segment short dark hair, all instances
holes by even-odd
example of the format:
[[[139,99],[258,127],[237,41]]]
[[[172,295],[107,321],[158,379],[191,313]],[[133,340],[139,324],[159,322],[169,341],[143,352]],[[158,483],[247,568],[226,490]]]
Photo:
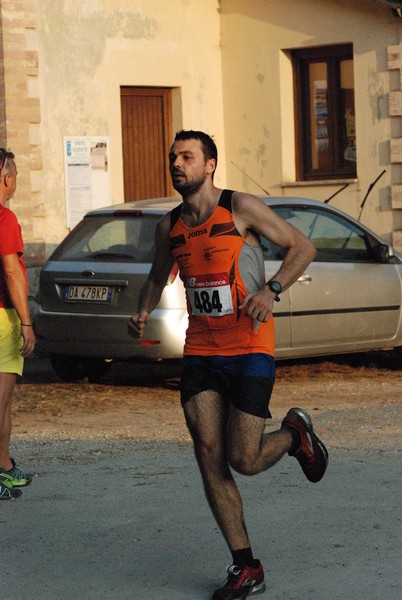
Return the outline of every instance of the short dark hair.
[[[4,170],[8,172],[12,171],[15,167],[14,162],[15,156],[12,152],[5,149],[5,148],[1,147],[0,150],[0,178]]]
[[[177,132],[175,137],[174,142],[179,141],[192,139],[196,139],[200,141],[204,155],[206,160],[210,159],[214,159],[217,166],[218,158],[218,154],[217,147],[212,137],[204,132],[195,130],[182,130]]]

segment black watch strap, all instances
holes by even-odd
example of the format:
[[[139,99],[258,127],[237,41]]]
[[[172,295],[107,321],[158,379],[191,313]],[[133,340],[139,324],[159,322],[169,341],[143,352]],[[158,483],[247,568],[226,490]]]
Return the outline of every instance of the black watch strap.
[[[279,302],[280,300],[279,295],[282,291],[282,285],[279,281],[275,280],[271,279],[273,280],[269,280],[266,284],[269,288],[270,290],[276,294],[275,301]]]

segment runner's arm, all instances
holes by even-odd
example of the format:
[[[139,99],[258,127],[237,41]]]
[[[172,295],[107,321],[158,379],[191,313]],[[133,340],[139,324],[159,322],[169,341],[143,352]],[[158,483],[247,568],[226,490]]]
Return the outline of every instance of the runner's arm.
[[[170,214],[163,217],[157,226],[155,236],[155,257],[147,280],[140,294],[140,299],[137,312],[128,320],[128,332],[131,337],[138,339],[142,337],[145,326],[151,313],[157,305],[159,301],[171,271],[174,264],[174,259],[170,251]]]
[[[314,245],[309,239],[279,216],[256,196],[236,193],[233,198],[235,218],[239,224],[243,236],[247,239],[247,232],[254,231],[279,246],[287,250],[286,255],[278,271],[271,278],[280,282],[284,291],[288,289],[303,273],[316,255],[316,249]],[[272,311],[274,301],[276,294],[270,290],[265,284],[261,290],[246,297],[239,308],[247,307],[247,314],[252,317],[261,321],[267,321]]]

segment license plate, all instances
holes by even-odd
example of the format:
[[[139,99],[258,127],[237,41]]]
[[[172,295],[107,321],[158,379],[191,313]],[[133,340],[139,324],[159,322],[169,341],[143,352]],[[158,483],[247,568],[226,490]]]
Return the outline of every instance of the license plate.
[[[67,301],[78,302],[102,302],[106,303],[111,301],[114,288],[106,286],[89,286],[71,285],[64,288],[63,299]]]

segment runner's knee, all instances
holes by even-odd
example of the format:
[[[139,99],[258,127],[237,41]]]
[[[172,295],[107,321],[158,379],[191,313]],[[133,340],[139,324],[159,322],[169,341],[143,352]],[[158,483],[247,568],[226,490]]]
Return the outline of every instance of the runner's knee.
[[[249,453],[242,451],[238,451],[238,449],[229,449],[228,452],[228,461],[230,465],[234,470],[240,474],[248,476],[254,475],[259,472],[256,466],[256,462],[254,457]]]

